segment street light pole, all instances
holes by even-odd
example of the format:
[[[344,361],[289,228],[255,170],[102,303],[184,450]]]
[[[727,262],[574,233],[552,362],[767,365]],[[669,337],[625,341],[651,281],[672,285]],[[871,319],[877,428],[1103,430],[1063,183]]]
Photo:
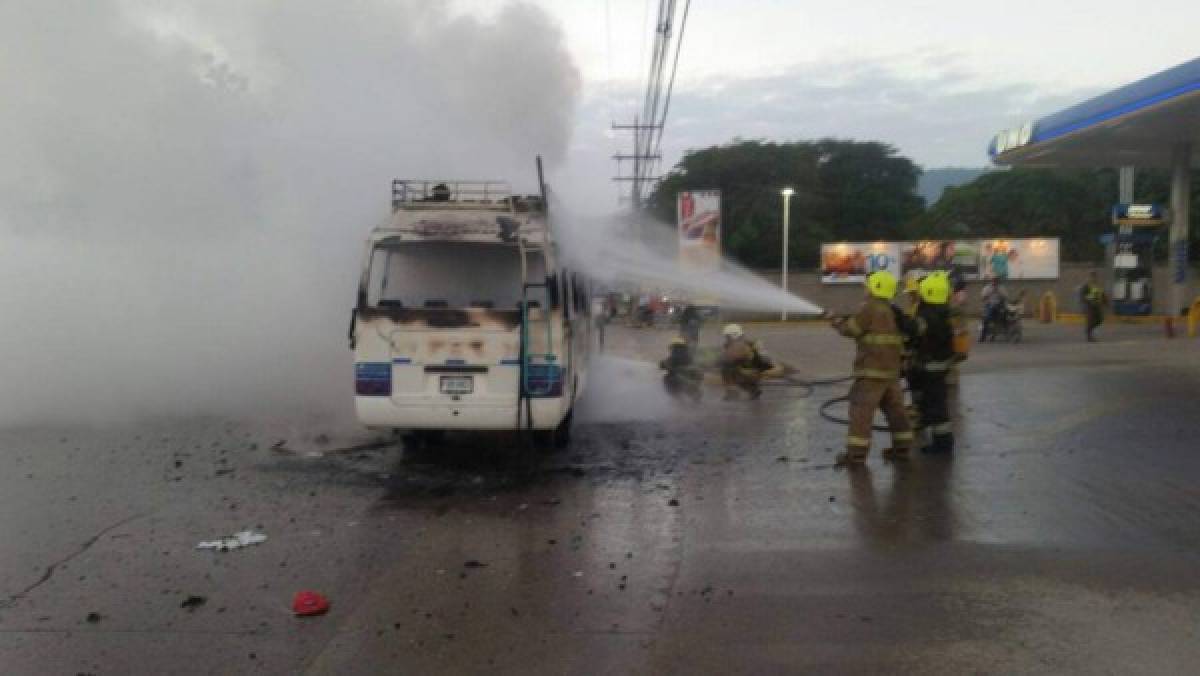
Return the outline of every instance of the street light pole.
[[[794,194],[794,190],[789,187],[781,190],[783,202],[782,237],[782,260],[781,287],[785,293],[788,291],[788,260],[789,238],[789,217],[790,197]],[[788,315],[787,310],[783,309],[781,313],[781,321],[787,321]]]

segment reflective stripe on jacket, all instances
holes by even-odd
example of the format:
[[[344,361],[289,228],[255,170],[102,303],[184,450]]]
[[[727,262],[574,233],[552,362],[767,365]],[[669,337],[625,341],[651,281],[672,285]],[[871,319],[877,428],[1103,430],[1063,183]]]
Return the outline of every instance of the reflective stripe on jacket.
[[[860,378],[881,379],[885,380],[897,378],[900,372],[904,339],[897,326],[895,313],[890,303],[879,299],[871,298],[864,303],[856,314],[841,325],[838,329],[840,333],[857,341],[857,350],[854,362],[854,375]]]

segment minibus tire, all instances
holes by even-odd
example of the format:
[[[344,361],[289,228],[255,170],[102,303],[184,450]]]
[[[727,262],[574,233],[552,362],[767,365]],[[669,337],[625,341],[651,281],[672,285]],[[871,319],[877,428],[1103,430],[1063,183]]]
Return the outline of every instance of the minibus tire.
[[[538,430],[534,432],[534,443],[540,449],[546,452],[553,452],[563,450],[569,445],[571,424],[573,417],[573,408],[554,430]]]

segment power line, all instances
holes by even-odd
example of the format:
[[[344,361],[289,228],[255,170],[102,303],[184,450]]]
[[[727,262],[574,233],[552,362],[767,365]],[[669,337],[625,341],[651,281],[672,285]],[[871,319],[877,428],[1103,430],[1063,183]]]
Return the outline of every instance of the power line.
[[[654,28],[654,41],[649,68],[646,72],[645,89],[641,114],[632,125],[613,125],[614,130],[632,131],[634,153],[617,157],[618,171],[617,181],[628,181],[630,185],[630,199],[636,209],[640,207],[646,185],[654,181],[654,174],[661,157],[661,142],[677,72],[683,37],[690,8],[690,0],[684,0],[684,8],[678,34],[674,38],[674,56],[671,60],[671,69],[664,94],[664,78],[673,40],[677,0],[660,0]],[[622,160],[633,160],[632,176],[622,175]]]
[[[685,33],[691,0],[685,0],[685,3],[676,45],[674,57],[667,91],[664,103],[661,121],[661,125],[665,126],[670,106],[671,99],[679,62],[679,58],[683,42],[684,33]],[[660,126],[658,137],[655,143],[653,154],[660,154],[662,137],[662,127]]]

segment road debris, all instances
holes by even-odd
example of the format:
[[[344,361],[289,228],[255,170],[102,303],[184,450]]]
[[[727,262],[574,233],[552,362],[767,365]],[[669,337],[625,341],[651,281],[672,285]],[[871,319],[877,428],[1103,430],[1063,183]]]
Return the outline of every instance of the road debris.
[[[193,611],[198,608],[206,604],[207,598],[203,596],[195,595],[190,595],[182,601],[180,607],[189,611]]]
[[[100,622],[104,618],[101,614],[97,612],[89,612],[86,616],[86,621],[90,624],[95,624]]]
[[[309,591],[301,591],[295,595],[292,606],[294,614],[298,616],[314,616],[321,615],[327,612],[330,607],[330,603],[327,598],[317,592]]]
[[[464,562],[464,568],[485,568],[489,564],[475,560],[468,560]]]
[[[230,551],[244,547],[259,544],[267,540],[267,535],[248,530],[244,530],[229,536],[223,537],[219,539],[210,541],[202,541],[196,545],[196,549],[210,549],[218,551]]]

